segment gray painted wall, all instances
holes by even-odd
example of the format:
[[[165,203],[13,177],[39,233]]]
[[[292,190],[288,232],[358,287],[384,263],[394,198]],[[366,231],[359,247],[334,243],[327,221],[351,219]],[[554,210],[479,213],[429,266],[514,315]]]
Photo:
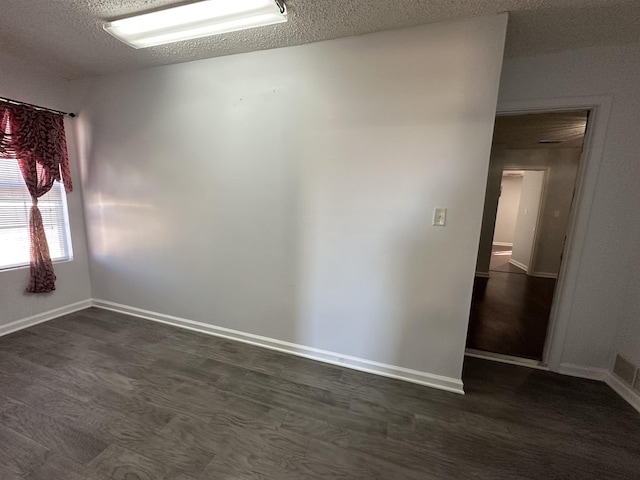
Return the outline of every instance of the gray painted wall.
[[[83,163],[94,297],[136,307],[448,377],[460,379],[506,23],[505,15],[387,32],[296,47],[225,57],[105,77],[95,80],[82,112],[86,153]],[[431,227],[432,211],[435,206],[448,207],[447,227]]]
[[[640,255],[636,255],[635,263],[629,265],[628,268],[631,275],[631,280],[624,290],[629,299],[629,303],[624,305],[619,314],[619,327],[614,347],[614,352],[619,352],[636,365],[640,367]],[[640,245],[640,229],[636,236],[636,245]]]

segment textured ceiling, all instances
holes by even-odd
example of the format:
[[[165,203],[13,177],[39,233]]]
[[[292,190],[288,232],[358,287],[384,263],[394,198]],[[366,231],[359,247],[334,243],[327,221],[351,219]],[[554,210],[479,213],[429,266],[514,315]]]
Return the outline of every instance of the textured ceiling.
[[[574,112],[565,112],[504,116],[498,116],[496,120],[493,140],[494,144],[504,144],[509,149],[538,148],[582,148],[588,113],[584,110]]]
[[[286,0],[290,20],[283,24],[140,50],[134,50],[119,42],[102,30],[101,23],[137,12],[146,12],[171,5],[188,3],[172,0],[0,0],[0,52],[25,59],[66,78],[90,76],[263,49],[295,45],[421,24],[492,14],[507,11],[511,13],[507,38],[506,56],[522,56],[592,46],[640,42],[640,0],[337,0]]]

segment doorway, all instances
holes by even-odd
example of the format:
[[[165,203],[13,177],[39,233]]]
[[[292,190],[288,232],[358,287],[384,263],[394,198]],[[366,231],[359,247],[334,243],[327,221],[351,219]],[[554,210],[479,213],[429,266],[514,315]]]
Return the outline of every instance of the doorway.
[[[506,116],[497,117],[488,178],[483,219],[467,340],[467,349],[490,355],[500,355],[542,362],[556,283],[560,270],[588,117],[588,111],[578,111]]]
[[[523,274],[529,274],[532,263],[534,248],[536,244],[540,209],[547,173],[546,169],[540,170],[534,169],[520,170],[504,169],[502,176],[494,230],[489,271]]]

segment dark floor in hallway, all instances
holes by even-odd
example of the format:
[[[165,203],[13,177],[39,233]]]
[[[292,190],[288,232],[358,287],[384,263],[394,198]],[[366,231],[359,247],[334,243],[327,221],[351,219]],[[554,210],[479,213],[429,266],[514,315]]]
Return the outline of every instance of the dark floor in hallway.
[[[475,277],[467,342],[467,348],[538,360],[542,359],[543,350],[556,280],[502,272],[491,272],[490,278]]]
[[[0,477],[4,480],[27,479],[65,480],[330,479],[493,479],[632,479],[640,469],[640,415],[604,384],[475,359],[467,359],[464,376],[467,395],[458,395],[342,368],[97,309],[89,309],[0,338]]]
[[[492,271],[504,272],[522,274],[526,274],[526,271],[508,262],[511,260],[513,247],[509,246],[503,246],[493,245],[491,253],[489,270]]]

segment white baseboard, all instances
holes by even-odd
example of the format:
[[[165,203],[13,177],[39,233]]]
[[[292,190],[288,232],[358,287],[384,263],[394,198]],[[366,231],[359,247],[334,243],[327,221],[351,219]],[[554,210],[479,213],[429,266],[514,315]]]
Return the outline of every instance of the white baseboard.
[[[331,364],[436,388],[464,395],[462,380],[433,374],[346,355],[248,333],[164,314],[141,309],[98,299],[93,299],[93,306],[100,308],[159,322],[182,328],[246,343]]]
[[[565,375],[586,379],[600,381],[605,383],[636,410],[640,413],[640,393],[631,388],[623,382],[610,371],[603,368],[587,367],[579,365],[567,363],[561,363],[558,373]]]
[[[475,274],[476,277],[489,278],[490,278],[490,276],[489,272],[484,272],[476,271]]]
[[[612,373],[608,370],[603,368],[587,367],[579,365],[567,363],[562,363],[557,373],[564,375],[591,380],[601,381],[606,383],[613,390],[640,413],[640,394],[625,384]],[[474,350],[468,349],[464,355],[469,356],[527,367],[548,370],[547,368],[541,365],[536,366],[523,363],[522,358],[516,361],[512,361],[511,357],[494,355],[488,356]]]
[[[610,372],[607,372],[607,377],[606,375],[605,381],[610,388],[611,388],[634,408],[640,413],[640,393],[631,388],[620,380],[617,376]]]
[[[609,374],[608,370],[603,368],[586,367],[579,365],[567,363],[561,363],[558,373],[575,377],[593,380],[605,381]]]
[[[29,317],[9,323],[4,325],[0,325],[0,336],[6,335],[59,317],[65,315],[84,309],[88,308],[92,306],[92,300],[88,299],[83,301],[82,301],[58,308]]]
[[[494,241],[492,244],[492,245],[497,246],[507,246],[512,247],[513,245],[513,243],[505,242],[498,242]]]
[[[531,276],[546,278],[556,279],[558,278],[558,274],[557,273],[543,272],[533,272],[528,274]]]
[[[525,271],[526,273],[528,270],[528,266],[511,258],[509,261],[509,263]]]
[[[524,367],[547,371],[550,369],[540,362],[535,360],[527,359],[508,355],[500,354],[467,348],[465,351],[465,356],[491,361]]]

